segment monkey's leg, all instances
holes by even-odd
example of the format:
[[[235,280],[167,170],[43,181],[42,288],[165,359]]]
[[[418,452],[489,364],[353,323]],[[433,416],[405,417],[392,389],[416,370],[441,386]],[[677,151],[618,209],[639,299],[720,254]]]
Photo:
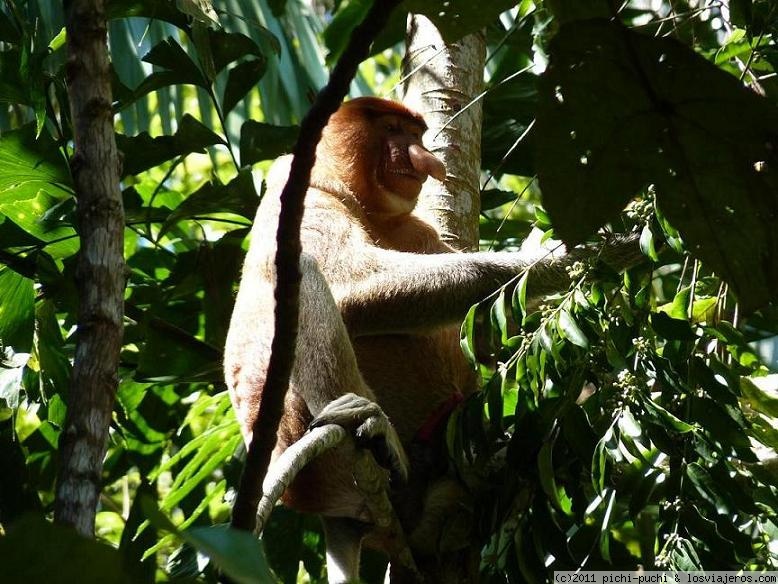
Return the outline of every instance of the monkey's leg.
[[[311,425],[337,424],[352,433],[354,438],[323,454],[306,466],[287,491],[287,501],[295,507],[322,514],[327,537],[327,560],[330,582],[344,582],[358,579],[358,561],[362,538],[372,518],[366,506],[364,495],[355,484],[353,470],[360,446],[371,447],[379,462],[388,462],[398,475],[407,476],[407,459],[396,432],[361,376],[349,335],[329,287],[315,260],[303,253],[300,263],[302,278],[300,292],[300,312],[296,358],[292,376],[291,395],[286,404],[300,406],[303,401],[308,413],[315,418]]]

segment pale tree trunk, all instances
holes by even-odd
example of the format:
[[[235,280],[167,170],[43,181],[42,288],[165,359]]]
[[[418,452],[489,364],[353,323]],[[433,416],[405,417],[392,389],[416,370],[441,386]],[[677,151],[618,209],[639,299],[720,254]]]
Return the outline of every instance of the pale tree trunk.
[[[75,526],[78,532],[89,537],[93,536],[95,514],[101,486],[101,475],[108,433],[118,382],[118,367],[122,336],[123,298],[125,282],[123,251],[124,214],[119,184],[120,166],[114,135],[112,103],[106,35],[106,21],[103,0],[71,0],[66,21],[68,52],[67,74],[75,147],[71,165],[77,199],[77,215],[80,246],[76,278],[79,296],[78,337],[65,426],[60,439],[60,455],[55,507],[55,521]]]
[[[484,90],[485,40],[483,34],[470,35],[452,44],[445,44],[436,27],[424,16],[414,15],[409,18],[407,34],[407,52],[404,64],[404,103],[424,116],[429,128],[425,136],[425,144],[446,164],[447,176],[445,183],[428,180],[421,194],[418,210],[425,219],[437,224],[444,239],[460,250],[476,250],[478,246],[479,188],[481,149],[482,108],[480,100],[463,109]]]
[[[446,164],[447,176],[444,183],[430,180],[426,182],[417,208],[420,215],[437,226],[445,240],[460,250],[477,250],[479,241],[478,222],[480,207],[480,184],[482,109],[480,100],[472,103],[484,90],[485,39],[483,34],[470,35],[452,44],[445,44],[437,29],[425,16],[412,15],[409,19],[407,34],[407,53],[404,65],[404,103],[424,116],[429,128],[425,136],[425,145]],[[418,567],[428,584],[472,584],[479,581],[480,548],[472,542],[463,540],[461,551],[442,553],[436,557],[416,558]],[[392,581],[396,578],[393,566]],[[399,573],[397,580],[404,581]]]

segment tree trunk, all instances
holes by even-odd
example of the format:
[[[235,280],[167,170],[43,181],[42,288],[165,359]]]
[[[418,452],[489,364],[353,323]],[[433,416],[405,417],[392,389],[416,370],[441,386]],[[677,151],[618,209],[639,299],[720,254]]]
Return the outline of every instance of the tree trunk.
[[[79,296],[78,337],[65,426],[60,439],[60,456],[55,507],[55,521],[74,526],[79,533],[91,537],[94,533],[94,521],[101,483],[102,465],[118,381],[118,367],[122,336],[123,299],[125,283],[123,248],[124,215],[119,182],[120,170],[113,126],[112,101],[106,40],[106,21],[103,0],[72,0],[66,18],[68,53],[67,73],[75,149],[71,164],[77,199],[77,216],[80,246],[76,278]]]
[[[459,250],[478,250],[479,232],[482,107],[480,101],[472,102],[484,90],[485,39],[483,34],[470,35],[452,44],[445,44],[438,30],[425,16],[412,15],[409,19],[407,34],[407,52],[404,64],[404,102],[423,115],[430,128],[425,135],[425,145],[446,164],[447,176],[444,183],[429,180],[425,183],[418,206],[419,214],[437,226],[444,239]],[[479,581],[480,548],[464,540],[462,551],[441,554],[431,558],[417,558],[418,567],[428,583],[471,584]]]
[[[447,166],[446,182],[426,181],[418,207],[421,215],[438,226],[445,240],[461,250],[476,250],[478,246],[478,220],[480,209],[480,184],[482,107],[480,101],[470,104],[473,99],[480,95],[484,88],[483,73],[485,62],[485,39],[483,34],[469,35],[453,44],[446,45],[436,27],[425,16],[413,15],[409,20],[407,34],[407,50],[404,66],[404,103],[423,115],[429,127],[424,142]]]

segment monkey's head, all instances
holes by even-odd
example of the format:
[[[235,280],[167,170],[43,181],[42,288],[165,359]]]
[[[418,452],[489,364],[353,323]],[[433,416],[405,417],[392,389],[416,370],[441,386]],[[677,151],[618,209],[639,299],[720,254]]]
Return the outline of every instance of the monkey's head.
[[[398,103],[374,97],[363,97],[346,102],[330,119],[317,149],[317,159],[313,171],[312,184],[336,193],[354,195],[366,212],[393,215],[407,214],[413,210],[424,181],[430,176],[438,180],[445,179],[445,165],[423,147],[422,138],[426,125],[421,117]]]

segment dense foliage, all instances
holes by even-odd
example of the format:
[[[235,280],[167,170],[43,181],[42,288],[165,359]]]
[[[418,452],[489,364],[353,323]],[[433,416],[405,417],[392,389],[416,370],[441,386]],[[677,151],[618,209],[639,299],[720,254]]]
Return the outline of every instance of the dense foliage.
[[[482,247],[515,248],[531,233],[539,246],[598,241],[600,233],[637,231],[647,260],[621,276],[596,259],[573,266],[568,292],[528,303],[526,275],[473,308],[463,325],[462,348],[484,377],[483,390],[455,411],[446,433],[453,466],[474,496],[472,507],[446,533],[481,548],[483,581],[545,581],[551,570],[583,568],[778,569],[778,422],[778,380],[772,374],[778,315],[770,304],[778,289],[778,44],[778,7],[769,0],[630,1],[619,7],[619,24],[610,18],[615,3],[540,2],[462,2],[410,2],[411,8],[427,11],[450,39],[485,25],[489,50],[483,145]],[[326,80],[325,63],[342,52],[344,35],[364,13],[366,2],[214,1],[133,0],[108,2],[118,142],[123,158],[127,279],[124,350],[97,528],[99,539],[118,549],[86,541],[39,518],[51,510],[58,438],[65,413],[75,334],[74,260],[79,244],[73,221],[75,202],[67,161],[72,149],[59,3],[3,0],[0,11],[0,522],[8,536],[0,539],[0,570],[19,579],[110,582],[196,577],[214,581],[216,564],[241,582],[271,579],[255,541],[224,528],[240,470],[243,447],[221,378],[220,358],[249,227],[269,160],[290,149],[310,92]],[[316,520],[278,508],[263,540],[267,559],[281,582],[323,578],[323,539]],[[404,15],[399,13],[353,84],[355,93],[388,94],[399,78]],[[380,581],[380,559],[366,563],[366,581]]]

